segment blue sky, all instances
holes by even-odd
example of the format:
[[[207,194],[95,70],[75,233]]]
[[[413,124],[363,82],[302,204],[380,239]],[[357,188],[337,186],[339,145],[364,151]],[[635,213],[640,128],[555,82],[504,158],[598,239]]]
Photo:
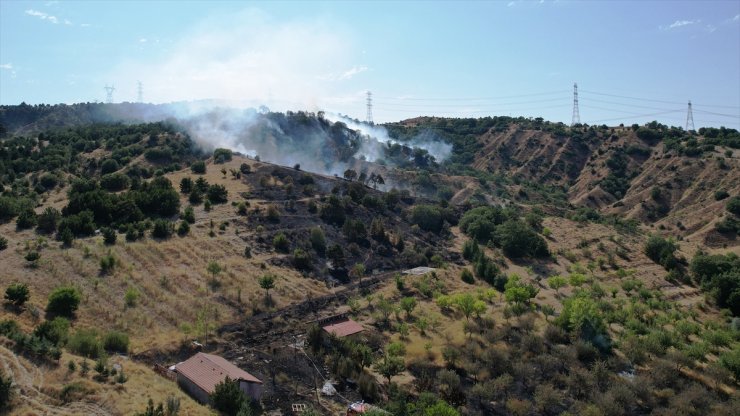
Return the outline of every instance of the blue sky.
[[[571,123],[573,82],[578,82],[581,121],[592,124],[642,123],[655,119],[670,125],[685,126],[687,101],[693,101],[695,125],[740,127],[740,1],[645,1],[355,2],[250,2],[24,1],[0,0],[0,104],[105,101],[105,84],[115,85],[114,101],[137,101],[137,81],[142,81],[144,102],[219,99],[242,105],[265,104],[273,110],[326,110],[365,119],[365,91],[373,91],[373,115],[376,122],[392,121],[422,115],[461,117],[495,115],[538,117]]]

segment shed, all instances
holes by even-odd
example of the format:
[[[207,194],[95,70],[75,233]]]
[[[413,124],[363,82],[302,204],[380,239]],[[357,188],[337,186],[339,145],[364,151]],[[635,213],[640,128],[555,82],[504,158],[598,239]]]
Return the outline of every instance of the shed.
[[[263,384],[261,380],[241,369],[220,356],[199,352],[187,360],[176,365],[174,370],[177,375],[177,382],[184,390],[201,403],[209,403],[210,396],[214,391],[216,386],[228,377],[235,382],[246,395],[255,401],[259,401],[263,390]]]
[[[345,315],[339,315],[323,319],[318,322],[325,332],[329,333],[341,338],[353,335],[363,331],[365,331],[361,324],[349,318]]]

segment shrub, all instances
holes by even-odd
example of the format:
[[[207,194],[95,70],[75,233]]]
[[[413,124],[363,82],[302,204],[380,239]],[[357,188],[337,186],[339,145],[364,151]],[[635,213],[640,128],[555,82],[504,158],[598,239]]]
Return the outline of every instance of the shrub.
[[[221,164],[232,160],[232,152],[230,149],[218,148],[216,150],[215,148],[213,155],[214,163],[219,164]]]
[[[652,235],[648,240],[644,248],[644,252],[650,259],[664,267],[665,269],[670,270],[678,267],[678,261],[674,254],[678,246],[671,240],[667,240],[657,235]]]
[[[121,168],[120,167],[118,163],[115,159],[107,159],[101,163],[101,174],[104,175],[112,173],[117,171]]]
[[[1,236],[0,237],[0,251],[4,250],[6,249],[8,245],[8,241],[5,237]]]
[[[177,229],[177,234],[182,237],[188,234],[190,230],[190,227],[187,221],[181,221]]]
[[[245,403],[247,399],[245,395],[239,388],[238,383],[234,381],[227,376],[224,380],[216,385],[213,393],[211,394],[210,399],[213,408],[221,412],[226,415],[236,415],[239,410]]]
[[[129,339],[128,335],[122,332],[113,330],[107,333],[103,338],[103,348],[107,351],[112,352],[127,353],[129,345]]]
[[[38,251],[32,250],[27,253],[24,257],[28,262],[33,263],[35,264],[40,258],[40,254]]]
[[[16,283],[9,285],[6,289],[4,299],[13,304],[17,308],[21,308],[30,298],[30,292],[27,285],[22,283]]]
[[[273,245],[276,251],[284,253],[288,253],[290,245],[289,241],[286,236],[283,232],[278,232],[273,239]]]
[[[251,173],[251,166],[246,163],[242,163],[240,166],[240,172],[243,174],[247,174]]]
[[[430,205],[416,205],[411,212],[411,222],[419,226],[423,230],[438,233],[441,231],[443,223],[443,216],[438,207]]]
[[[461,273],[461,280],[466,283],[471,284],[473,284],[475,281],[474,277],[472,273],[469,269],[465,268],[464,268]]]
[[[344,223],[342,229],[343,233],[350,242],[360,242],[365,241],[367,234],[365,226],[363,222],[359,220],[348,219]]]
[[[115,230],[115,229],[108,227],[103,227],[101,230],[104,239],[104,243],[107,245],[114,245],[116,242],[117,238],[117,234]]]
[[[717,190],[714,194],[714,199],[718,201],[723,200],[729,197],[729,193],[725,190]]]
[[[124,297],[124,301],[127,307],[135,307],[139,297],[139,293],[135,288],[131,287],[126,290]]]
[[[293,255],[293,264],[296,269],[303,270],[307,270],[311,268],[311,255],[303,249],[297,248],[299,249],[294,250]]]
[[[280,220],[280,212],[277,207],[273,205],[269,205],[267,208],[265,218],[269,221],[275,223],[279,222]]]
[[[469,261],[473,261],[479,257],[481,253],[480,248],[478,244],[475,240],[467,240],[463,246],[462,254],[464,259]]]
[[[209,186],[207,192],[207,197],[209,201],[213,204],[226,203],[228,196],[228,192],[223,185],[214,184]]]
[[[14,308],[21,308],[31,297],[30,291],[28,290],[28,286],[24,283],[13,283],[5,289],[5,300],[13,304]]]
[[[68,339],[67,347],[71,352],[89,358],[95,359],[102,355],[103,351],[103,348],[96,331],[91,329],[79,329]]]
[[[56,174],[49,173],[45,173],[39,177],[39,184],[46,190],[50,190],[54,188],[59,184],[59,180]]]
[[[321,255],[324,255],[326,248],[326,239],[324,231],[319,227],[313,227],[310,232],[310,239],[311,245],[314,250]]]
[[[60,345],[66,342],[68,337],[70,324],[69,320],[63,317],[56,317],[52,320],[43,322],[36,327],[34,331],[34,335],[40,338],[46,339],[55,345]]]
[[[740,216],[740,196],[736,196],[729,199],[729,200],[726,204],[726,210],[732,214],[736,216]]]
[[[549,255],[547,244],[544,239],[533,230],[521,221],[515,220],[508,220],[496,229],[495,236],[505,255],[515,258],[527,256],[538,257],[545,257]]]
[[[173,223],[167,220],[163,219],[156,219],[153,225],[152,233],[152,237],[162,239],[166,239],[170,237],[173,233],[174,227]]]
[[[61,218],[61,213],[56,209],[51,207],[47,207],[37,218],[37,230],[41,232],[47,233],[51,233],[56,231],[58,224]]]
[[[66,317],[72,318],[79,305],[81,298],[81,293],[76,288],[68,286],[57,287],[49,296],[46,309],[49,314]]]
[[[100,182],[100,186],[104,189],[111,192],[115,192],[123,190],[129,187],[130,183],[130,179],[127,175],[119,173],[113,173],[102,176]]]
[[[190,165],[190,167],[192,172],[196,174],[205,174],[206,172],[206,166],[205,162],[201,161],[197,161]]]
[[[32,227],[36,225],[37,221],[37,216],[34,210],[30,208],[21,211],[16,220],[16,225],[18,229],[27,229]]]
[[[193,210],[192,206],[187,206],[189,207],[186,207],[181,216],[181,219],[189,223],[190,224],[194,224],[195,222],[194,210]]]
[[[181,193],[185,194],[189,194],[193,189],[194,184],[193,180],[189,177],[183,177],[180,182],[179,186],[180,190]]]
[[[0,410],[10,407],[11,399],[13,399],[14,391],[14,385],[12,377],[4,375],[2,370],[0,370]]]
[[[100,260],[100,273],[103,275],[110,273],[115,268],[116,262],[116,258],[111,254],[107,254],[109,255],[103,256]]]

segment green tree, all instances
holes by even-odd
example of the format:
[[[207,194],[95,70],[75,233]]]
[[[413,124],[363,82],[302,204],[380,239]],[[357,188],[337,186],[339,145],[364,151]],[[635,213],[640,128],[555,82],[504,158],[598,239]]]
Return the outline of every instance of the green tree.
[[[377,372],[383,376],[388,380],[388,384],[390,385],[392,377],[393,377],[405,371],[405,364],[403,358],[393,355],[385,354],[382,360],[376,362],[374,367]]]
[[[355,278],[359,279],[359,285],[362,286],[362,279],[365,273],[366,269],[365,270],[365,265],[361,263],[356,263],[352,268],[349,273],[351,278]]]
[[[441,231],[444,218],[442,213],[438,207],[430,205],[416,205],[411,212],[411,222],[417,225],[423,230],[438,233]]]
[[[726,210],[730,213],[736,216],[740,217],[740,196],[735,196],[731,198],[730,198],[726,204]]]
[[[205,174],[206,172],[206,166],[205,162],[201,161],[197,161],[192,164],[191,165],[191,171],[196,174]]]
[[[190,224],[194,224],[195,222],[195,218],[194,211],[192,207],[193,206],[190,206],[186,207],[182,214],[181,219],[185,221]]]
[[[56,209],[51,207],[47,207],[38,217],[37,222],[37,230],[44,233],[52,233],[56,231],[59,222],[61,218],[61,213]]]
[[[215,280],[217,275],[221,273],[223,270],[222,266],[217,262],[215,260],[211,260],[207,265],[207,269],[206,267],[207,272],[211,274],[212,278],[212,280]]]
[[[70,325],[69,320],[63,317],[55,317],[54,319],[45,321],[38,325],[34,330],[34,335],[47,340],[56,345],[64,344],[68,338]]]
[[[310,241],[313,248],[318,254],[323,256],[326,250],[326,239],[324,231],[319,227],[313,227],[310,232]]]
[[[357,173],[355,170],[351,169],[346,169],[343,175],[344,179],[351,181],[355,180],[357,177]]]
[[[193,181],[190,177],[183,177],[180,182],[179,189],[180,187],[180,192],[187,195],[191,193],[193,189],[194,182]]]
[[[108,227],[103,227],[101,230],[104,240],[104,244],[109,245],[114,245],[116,242],[117,238],[117,234],[115,230],[115,229]]]
[[[529,304],[529,301],[537,295],[538,289],[531,285],[522,283],[519,276],[514,274],[510,276],[505,287],[505,291],[504,294],[507,302],[517,305],[525,305]]]
[[[515,258],[527,256],[538,257],[545,257],[549,255],[547,244],[544,239],[522,221],[512,219],[505,222],[496,228],[495,236],[505,255]]]
[[[238,383],[234,381],[227,376],[224,380],[216,385],[214,391],[210,397],[213,408],[226,415],[231,416],[235,416],[247,399],[244,393],[239,388]]]
[[[459,311],[463,314],[467,321],[472,316],[475,310],[475,299],[469,292],[464,294],[458,294],[454,295],[452,301]]]
[[[266,291],[265,301],[268,305],[270,302],[270,296],[269,291],[275,287],[276,277],[272,274],[267,273],[260,277],[258,281],[260,287]]]
[[[20,309],[30,298],[30,292],[27,285],[23,283],[15,283],[7,286],[4,296],[5,300],[13,304],[16,309]]]
[[[276,251],[283,253],[288,253],[290,247],[290,243],[286,235],[282,232],[278,232],[273,239],[273,245]]]
[[[417,304],[417,300],[413,297],[403,297],[400,301],[400,308],[406,312],[406,317],[408,320],[411,316],[412,311],[413,311]]]
[[[71,318],[79,306],[81,299],[81,293],[76,288],[69,286],[63,286],[55,289],[49,296],[46,310],[53,315],[56,315]]]
[[[0,410],[6,409],[10,407],[11,400],[13,399],[14,392],[13,381],[12,377],[4,375],[2,369],[0,369]]]
[[[567,281],[563,276],[557,275],[548,279],[548,283],[549,287],[555,290],[558,295],[560,294],[559,291],[561,288],[567,285]]]

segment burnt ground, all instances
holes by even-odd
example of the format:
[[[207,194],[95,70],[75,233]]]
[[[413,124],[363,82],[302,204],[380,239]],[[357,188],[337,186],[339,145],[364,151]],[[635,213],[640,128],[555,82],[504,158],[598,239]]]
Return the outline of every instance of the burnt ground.
[[[457,263],[461,261],[458,255],[448,251],[451,235],[446,228],[439,235],[421,230],[410,223],[407,217],[409,209],[416,203],[431,203],[400,192],[397,203],[389,208],[385,202],[387,194],[356,182],[350,182],[339,178],[310,174],[293,169],[266,164],[256,169],[253,173],[242,176],[242,180],[252,190],[241,195],[250,205],[245,216],[234,221],[236,226],[251,231],[242,235],[242,239],[251,247],[253,254],[275,254],[268,261],[271,265],[294,268],[292,252],[300,248],[310,255],[310,265],[300,269],[304,276],[347,283],[349,270],[354,264],[362,263],[369,274],[428,265],[432,255],[440,255],[444,261]],[[331,195],[338,197],[344,205],[344,218],[362,222],[367,233],[359,238],[349,238],[343,231],[342,224],[331,222],[321,218],[321,208],[327,205]],[[339,265],[328,261],[327,253],[318,252],[312,248],[310,240],[311,228],[320,227],[325,233],[327,247],[336,244],[343,248],[344,259]],[[290,244],[285,256],[274,252],[273,239],[280,233],[285,234]],[[372,221],[377,218],[381,220],[385,231],[385,238],[375,238],[370,235]],[[277,218],[268,218],[267,211],[271,205],[279,211]],[[398,239],[403,239],[403,246],[399,246]]]
[[[204,350],[220,355],[264,381],[263,407],[267,410],[280,410],[290,415],[292,403],[304,403],[330,414],[361,398],[354,385],[335,385],[339,394],[333,397],[317,396],[316,390],[331,376],[321,357],[314,357],[303,345],[308,328],[319,319],[331,316],[351,298],[372,291],[381,284],[394,277],[397,272],[419,266],[430,265],[432,255],[439,255],[445,262],[462,263],[459,254],[451,252],[452,236],[447,226],[439,235],[423,231],[409,222],[408,213],[415,203],[432,203],[400,192],[397,202],[390,207],[383,201],[386,194],[359,183],[268,164],[253,164],[254,170],[240,179],[250,191],[239,194],[248,205],[246,214],[230,220],[254,255],[259,255],[266,263],[285,268],[295,268],[293,252],[299,248],[310,254],[310,264],[300,270],[304,277],[325,281],[334,288],[333,293],[321,297],[298,299],[284,308],[262,312],[253,308],[253,315],[217,329]],[[358,239],[350,239],[342,229],[342,224],[331,223],[321,216],[321,209],[332,195],[342,199],[344,217],[363,223],[367,234]],[[172,351],[150,350],[134,357],[151,365],[169,366],[186,359],[198,350],[190,344],[184,344]],[[342,265],[333,264],[324,253],[317,252],[310,244],[310,231],[320,226],[326,237],[326,246],[337,245],[343,248],[345,258]],[[281,254],[273,248],[273,240],[278,233],[285,233],[290,247]],[[386,236],[380,239],[371,237],[370,226],[375,217],[382,221]],[[364,263],[366,270],[362,283],[356,278],[350,279],[347,272],[356,263]],[[363,336],[380,345],[381,334],[366,326]],[[270,218],[267,213],[271,205],[279,214]],[[217,298],[217,302],[230,303],[227,298]],[[398,245],[399,236],[404,240],[403,248]],[[230,305],[241,311],[244,305]]]
[[[386,272],[363,279],[362,284],[355,282],[338,288],[331,294],[314,298],[307,298],[281,309],[251,316],[239,322],[223,326],[216,330],[216,336],[204,347],[205,351],[222,356],[255,376],[264,382],[264,391],[261,402],[265,411],[278,410],[291,415],[291,404],[302,403],[327,412],[332,412],[362,398],[353,384],[333,384],[339,393],[334,396],[317,396],[317,391],[331,376],[321,357],[315,356],[304,345],[307,329],[318,320],[335,314],[336,309],[346,304],[347,300],[359,294],[371,292],[377,287],[395,276],[396,272]],[[185,360],[201,349],[189,344],[183,344],[176,351],[151,350],[138,354],[133,358],[153,366],[168,366]],[[382,336],[371,327],[366,327],[365,336],[376,339]]]

